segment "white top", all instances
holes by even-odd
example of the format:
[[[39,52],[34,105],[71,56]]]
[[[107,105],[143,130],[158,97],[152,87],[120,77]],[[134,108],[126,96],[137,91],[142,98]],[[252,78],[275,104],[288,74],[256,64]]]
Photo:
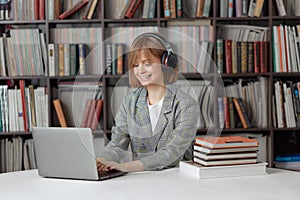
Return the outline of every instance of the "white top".
[[[263,200],[299,200],[300,194],[300,173],[276,169],[267,169],[268,175],[236,177],[232,178],[201,179],[197,179],[179,172],[179,168],[169,169],[170,170],[128,173],[124,176],[103,181],[88,181],[59,179],[43,178],[38,175],[37,170],[32,170],[19,172],[0,174],[0,199],[7,200],[77,200],[112,200],[120,199],[141,200],[164,200],[168,199],[179,200],[187,199],[192,200]]]
[[[148,106],[150,117],[151,124],[152,128],[152,132],[154,132],[161,110],[164,98],[163,97],[160,101],[153,105],[151,105],[149,104],[149,100],[147,99]]]

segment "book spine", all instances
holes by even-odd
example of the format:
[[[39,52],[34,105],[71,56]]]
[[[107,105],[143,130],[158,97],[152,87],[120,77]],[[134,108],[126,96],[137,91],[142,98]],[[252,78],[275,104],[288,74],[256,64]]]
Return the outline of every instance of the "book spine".
[[[233,98],[233,102],[234,104],[240,119],[242,123],[243,127],[244,128],[246,129],[250,127],[248,125],[250,124],[249,119],[247,123],[247,119],[248,119],[245,112],[245,108],[242,106],[244,105],[239,102],[239,98]]]
[[[62,108],[61,101],[58,99],[54,99],[56,100],[53,100],[54,107],[59,121],[61,127],[67,127],[67,125],[64,114]]]
[[[223,97],[218,97],[217,102],[218,100],[218,110],[219,124],[218,128],[223,129],[224,127],[225,120],[224,107],[224,102]]]
[[[70,44],[64,44],[63,47],[64,45],[63,49],[64,47],[64,76],[70,76]]]
[[[70,16],[72,15],[79,10],[88,3],[88,0],[82,0],[80,1],[79,1],[76,3],[70,8],[66,10],[66,11],[59,15],[60,20],[61,19],[65,19]]]
[[[97,6],[99,0],[93,0],[93,2],[90,9],[89,10],[87,17],[87,19],[92,19],[92,17],[94,13]]]
[[[78,44],[78,48],[79,64],[79,75],[86,75],[86,59],[85,61],[86,57],[86,44]]]
[[[64,76],[64,44],[58,44],[59,50],[59,76]]]
[[[147,19],[149,15],[150,0],[144,0],[143,6],[142,17],[142,18]]]
[[[33,15],[34,19],[35,20],[39,20],[40,18],[40,14],[39,10],[40,4],[39,6],[40,0],[34,0],[33,4],[34,3],[35,4],[31,6],[34,6],[34,14],[33,12],[34,16]]]
[[[21,97],[22,109],[23,117],[24,131],[28,132],[27,131],[29,130],[28,127],[26,111],[27,110],[25,96],[25,81],[23,80],[19,80],[19,82]]]
[[[233,17],[233,8],[234,4],[233,6],[233,0],[228,0],[228,17]]]
[[[225,55],[226,69],[226,73],[232,73],[232,40],[225,40]]]
[[[70,52],[70,74],[71,76],[75,76],[77,74],[78,58],[78,47],[77,49],[78,45],[76,44],[70,44],[69,50]]]
[[[248,71],[248,65],[247,67],[248,63],[248,42],[241,42],[241,72],[243,73],[247,73]]]
[[[143,0],[136,0],[132,1],[132,2],[129,8],[125,14],[125,18],[132,19],[135,14],[138,8],[142,1]]]
[[[236,58],[237,64],[236,62],[237,68],[237,73],[239,73],[243,72],[242,69],[242,44],[239,40],[237,43],[236,41]]]
[[[52,43],[48,44],[48,53],[49,67],[48,65],[49,71],[49,76],[55,76],[55,58],[54,49],[54,45],[55,44]]]
[[[248,57],[247,61],[249,62],[247,64],[248,68],[248,73],[253,73],[254,70],[253,69],[254,51],[254,43],[252,42],[248,42],[248,54],[247,52]]]
[[[259,41],[255,41],[254,44],[254,55],[253,53],[254,57],[254,71],[255,73],[259,73],[260,71],[260,43]]]
[[[176,0],[169,0],[170,10],[170,18],[176,18]]]
[[[230,124],[230,119],[229,106],[228,97],[224,97],[223,99],[224,105],[224,110],[225,124],[225,128],[229,129],[230,127],[231,129]]]
[[[182,0],[177,0],[176,3],[176,17],[178,18],[182,18],[183,17],[182,6]]]
[[[223,62],[223,40],[221,39],[217,39],[217,69],[218,73],[222,73],[224,72],[223,69],[224,71],[223,66],[224,68],[223,64],[224,60]]]
[[[96,99],[97,103],[95,110],[95,115],[92,122],[91,127],[92,130],[96,130],[97,128],[98,123],[99,121],[103,106],[103,101],[102,99],[98,99],[97,101]]]
[[[106,74],[110,75],[111,73],[112,75],[112,45],[111,43],[107,43],[106,46]]]
[[[254,12],[253,16],[254,15],[256,17],[260,17],[264,2],[264,0],[257,0],[256,5]]]
[[[88,14],[91,8],[92,4],[94,1],[93,0],[89,0],[89,1],[86,7],[85,8],[85,9],[81,16],[81,19],[85,20],[86,19],[87,19]]]
[[[169,0],[163,0],[163,4],[164,18],[170,18],[171,16],[170,9]]]
[[[125,45],[123,44],[118,44],[117,47],[117,73],[118,75],[122,75],[124,70],[123,67],[124,69],[124,54],[123,56],[125,49]]]
[[[235,128],[235,119],[234,108],[233,101],[233,97],[228,97],[228,104],[229,110],[230,124],[230,128]]]
[[[250,0],[249,8],[248,12],[248,16],[251,17],[255,16],[254,15],[254,13],[256,6],[256,1],[258,0]]]
[[[242,0],[242,16],[245,17],[247,16],[248,12],[248,0]]]
[[[276,4],[279,16],[286,16],[287,15],[283,0],[275,0],[276,2]]]
[[[92,126],[93,119],[95,118],[95,113],[97,100],[93,99],[95,100],[92,100],[91,107],[89,111],[89,114],[87,122],[87,127],[91,128]]]
[[[90,99],[88,99],[87,98],[85,107],[82,120],[81,127],[89,127],[87,126],[88,122],[88,119],[92,103],[92,100]]]
[[[153,18],[155,17],[156,5],[156,1],[158,0],[150,0],[150,4],[148,14],[148,18],[152,19]]]
[[[237,17],[241,17],[242,15],[242,0],[235,0],[235,16]]]
[[[197,5],[196,13],[196,17],[202,17],[203,16],[203,12],[205,1],[206,0],[198,0]]]
[[[41,20],[45,20],[45,0],[39,0],[39,19]]]
[[[260,44],[260,62],[261,72],[263,73],[267,73],[268,61],[267,63],[268,59],[268,42],[266,41],[261,41]]]

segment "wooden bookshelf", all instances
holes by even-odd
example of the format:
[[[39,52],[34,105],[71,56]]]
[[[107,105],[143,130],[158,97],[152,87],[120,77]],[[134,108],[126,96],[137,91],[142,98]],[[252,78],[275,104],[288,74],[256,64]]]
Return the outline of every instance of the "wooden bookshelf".
[[[278,142],[282,137],[293,135],[299,143],[300,132],[300,128],[278,128],[273,125],[272,95],[274,94],[274,80],[287,80],[291,79],[297,82],[300,78],[300,72],[286,73],[282,73],[274,72],[273,68],[272,35],[272,26],[282,24],[295,25],[300,24],[300,16],[278,16],[274,2],[271,0],[264,0],[265,7],[264,8],[265,15],[260,17],[220,17],[220,0],[211,0],[210,12],[208,18],[197,17],[167,18],[163,18],[163,0],[157,0],[154,18],[148,19],[143,18],[123,19],[112,19],[106,17],[109,10],[105,10],[105,4],[111,1],[106,0],[100,0],[97,6],[100,15],[90,20],[72,19],[67,19],[63,20],[55,19],[51,20],[47,17],[49,5],[45,3],[45,20],[37,20],[33,21],[25,20],[20,21],[12,20],[8,20],[0,21],[0,29],[3,34],[7,26],[28,27],[38,27],[45,35],[46,45],[55,42],[51,32],[56,28],[72,28],[77,27],[81,28],[92,27],[97,27],[101,29],[102,38],[103,42],[111,36],[108,30],[114,27],[142,27],[147,26],[164,28],[168,28],[168,23],[180,21],[188,23],[195,20],[204,22],[209,20],[215,34],[212,58],[215,63],[217,59],[216,44],[218,26],[224,24],[234,24],[263,26],[269,28],[268,36],[269,42],[268,47],[269,53],[266,59],[268,60],[268,71],[263,73],[238,73],[234,74],[222,73],[220,74],[215,70],[207,74],[200,75],[195,73],[184,73],[183,76],[189,80],[195,80],[212,79],[215,85],[220,77],[224,80],[235,80],[239,79],[250,80],[255,79],[259,76],[268,78],[268,84],[269,94],[267,99],[268,105],[268,125],[265,129],[256,127],[248,129],[239,128],[231,129],[223,129],[221,134],[234,134],[241,133],[262,134],[267,136],[267,160],[269,166],[273,166],[274,157],[285,151],[290,154],[288,141],[288,138],[283,139],[285,143]],[[41,76],[28,76],[0,77],[1,84],[5,84],[5,80],[26,80],[26,84],[32,82],[37,86],[42,85],[48,88],[49,114],[48,113],[49,122],[49,126],[59,126],[52,102],[53,99],[57,98],[59,82],[65,80],[99,80],[103,81],[103,86],[104,108],[102,114],[101,129],[95,131],[95,135],[110,134],[110,127],[106,116],[111,112],[106,97],[108,97],[108,86],[113,86],[121,77],[121,75],[108,75],[104,73],[103,75],[91,74],[84,76],[51,76],[47,75]],[[0,133],[0,139],[15,136],[31,136],[30,132],[8,133]],[[214,127],[217,127],[218,120],[217,119],[218,112],[216,99],[214,99]],[[105,47],[104,44],[101,48],[102,58],[105,58]],[[208,129],[199,129],[198,134],[204,134]],[[106,67],[105,59],[101,60],[100,65]],[[49,73],[49,67],[47,62],[44,69]],[[217,128],[210,128],[210,131],[221,131]]]

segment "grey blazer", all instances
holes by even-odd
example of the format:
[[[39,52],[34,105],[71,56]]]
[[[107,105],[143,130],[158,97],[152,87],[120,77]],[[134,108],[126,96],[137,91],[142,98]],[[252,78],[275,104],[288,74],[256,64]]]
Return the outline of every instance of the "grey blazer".
[[[112,139],[102,152],[100,156],[105,158],[110,161],[121,162],[127,152],[129,144],[131,146],[132,156],[133,160],[139,160],[143,162],[146,170],[155,170],[175,166],[186,156],[191,160],[191,148],[197,129],[197,125],[199,114],[199,108],[196,101],[172,84],[168,84],[160,115],[156,126],[154,132],[152,132],[150,118],[147,103],[147,90],[143,87],[138,88],[132,93],[125,98],[116,115],[115,124],[112,129]]]

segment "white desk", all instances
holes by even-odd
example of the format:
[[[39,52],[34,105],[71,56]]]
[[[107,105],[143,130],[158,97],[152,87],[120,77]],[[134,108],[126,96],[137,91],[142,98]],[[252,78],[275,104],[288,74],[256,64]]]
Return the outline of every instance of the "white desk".
[[[0,200],[58,200],[62,199],[83,200],[107,200],[111,199],[118,200],[151,200],[162,199],[167,200],[171,199],[190,200],[196,200],[200,199],[207,200],[232,200],[236,199],[241,200],[247,199],[256,200],[264,199],[265,200],[300,200],[300,173],[281,170],[268,169],[269,175],[246,177],[207,179],[198,180],[179,172],[178,168],[155,172],[148,172],[130,173],[125,176],[103,181],[85,181],[43,178],[38,177],[37,170],[0,174]]]

